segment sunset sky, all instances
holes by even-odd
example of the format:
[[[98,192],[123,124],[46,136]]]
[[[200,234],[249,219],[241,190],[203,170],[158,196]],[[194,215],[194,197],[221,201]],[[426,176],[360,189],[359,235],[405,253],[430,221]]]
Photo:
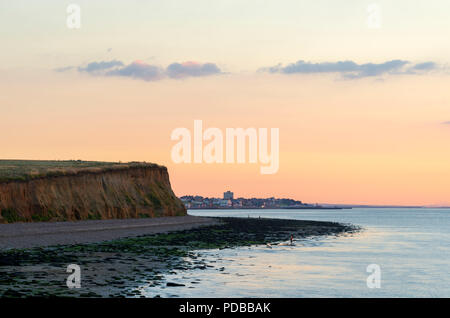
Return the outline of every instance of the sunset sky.
[[[0,1],[0,111],[1,135],[0,159],[72,159],[118,161],[147,161],[167,165],[176,195],[195,194],[220,197],[225,190],[232,190],[236,196],[288,197],[312,203],[396,204],[450,205],[450,75],[448,67],[450,52],[450,2],[446,0],[370,1],[359,0],[279,1],[222,0],[162,1]],[[185,127],[192,130],[195,119],[203,120],[204,128],[280,128],[280,165],[277,174],[261,175],[258,164],[174,164],[171,158],[171,150],[175,142],[169,139],[174,128]],[[73,2],[81,7],[81,29],[68,29],[66,7]],[[369,27],[368,20],[374,13],[372,3],[379,8],[380,28]]]

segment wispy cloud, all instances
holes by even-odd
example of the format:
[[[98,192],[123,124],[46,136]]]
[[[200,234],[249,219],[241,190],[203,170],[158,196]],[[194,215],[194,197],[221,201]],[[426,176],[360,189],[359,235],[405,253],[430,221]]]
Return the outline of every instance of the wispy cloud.
[[[343,79],[357,79],[369,77],[376,77],[382,81],[384,75],[395,75],[422,74],[439,70],[444,70],[444,68],[436,63],[431,61],[416,63],[404,60],[397,59],[379,63],[367,63],[359,64],[353,61],[349,60],[333,62],[321,62],[315,63],[302,60],[286,65],[279,64],[271,67],[261,68],[260,71],[271,73],[288,74],[321,74],[332,73],[340,75]],[[131,63],[127,64],[119,60],[113,60],[109,61],[95,61],[82,66],[75,67],[71,66],[58,68],[54,70],[58,72],[63,72],[76,69],[80,72],[98,76],[115,76],[126,77],[148,81],[160,80],[166,78],[170,78],[179,79],[191,77],[200,77],[223,74],[222,70],[214,63],[202,63],[193,61],[180,63],[172,63],[165,68],[157,65],[149,64],[143,61],[137,60]]]
[[[112,69],[112,68],[125,65],[123,63],[123,62],[116,60],[111,60],[113,61],[108,61],[92,62],[83,67],[83,66],[78,67],[78,71],[80,72],[95,73],[100,73],[106,70]]]
[[[208,63],[202,64],[195,62],[186,62],[184,63],[173,63],[167,67],[167,73],[169,77],[176,78],[180,78],[192,76],[195,77],[212,75],[221,73],[221,71],[216,65],[212,63]]]
[[[148,81],[153,81],[165,78],[176,78],[199,77],[221,74],[222,72],[216,64],[212,63],[187,62],[181,63],[172,63],[166,69],[159,66],[149,64],[143,61],[137,60],[129,64],[126,64],[118,60],[112,60],[110,61],[97,61],[75,68],[80,72],[96,76],[115,76],[126,77]],[[62,67],[54,70],[56,71],[61,72],[69,71],[75,67]]]
[[[420,63],[416,64],[410,68],[413,70],[432,70],[438,68],[437,64],[433,62],[423,62],[425,63]]]
[[[388,74],[416,74],[431,71],[437,69],[438,65],[433,62],[427,62],[415,64],[405,60],[393,60],[380,63],[371,63],[359,64],[353,61],[348,60],[346,61],[313,63],[301,60],[284,66],[280,64],[271,67],[260,69],[270,73],[293,74],[333,73],[340,74],[343,78],[354,79],[369,77],[380,76]]]
[[[136,61],[128,65],[109,71],[104,74],[107,76],[115,76],[130,77],[135,79],[139,79],[147,81],[153,81],[161,79],[165,77],[164,70],[157,66],[147,64],[141,61]]]
[[[450,121],[445,121],[441,123],[444,125],[450,125]]]

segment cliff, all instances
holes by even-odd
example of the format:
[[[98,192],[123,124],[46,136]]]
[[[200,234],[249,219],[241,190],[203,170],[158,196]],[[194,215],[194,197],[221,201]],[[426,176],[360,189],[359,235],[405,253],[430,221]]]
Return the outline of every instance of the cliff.
[[[104,163],[90,167],[82,162],[69,161],[72,165],[68,167],[53,169],[37,173],[24,172],[23,166],[29,167],[33,166],[32,162],[18,161],[20,165],[15,165],[13,161],[8,161],[8,174],[16,176],[0,179],[0,223],[43,221],[67,221],[93,219],[135,218],[186,215],[186,210],[182,202],[176,197],[171,188],[167,168],[156,164],[138,163],[120,164]],[[21,173],[13,172],[17,166],[21,167]]]

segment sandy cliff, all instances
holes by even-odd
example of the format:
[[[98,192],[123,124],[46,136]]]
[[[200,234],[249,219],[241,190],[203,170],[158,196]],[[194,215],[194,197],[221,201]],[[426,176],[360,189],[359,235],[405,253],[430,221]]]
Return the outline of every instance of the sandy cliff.
[[[6,181],[0,182],[0,223],[9,223],[21,221],[29,222],[34,221],[60,221],[94,219],[135,218],[186,215],[186,210],[183,204],[174,194],[171,188],[167,168],[162,166],[141,164],[119,167],[75,171],[57,175],[49,175],[27,180]]]

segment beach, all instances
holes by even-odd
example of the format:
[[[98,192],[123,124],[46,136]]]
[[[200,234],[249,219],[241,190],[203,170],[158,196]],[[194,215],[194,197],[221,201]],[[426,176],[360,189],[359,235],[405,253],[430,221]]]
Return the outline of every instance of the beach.
[[[170,217],[131,219],[93,220],[70,222],[47,222],[25,223],[0,224],[0,249],[9,248],[25,248],[54,245],[69,244],[91,243],[127,237],[132,237],[141,235],[161,233],[171,231],[184,230],[201,226],[213,225],[217,223],[216,219],[192,216],[180,216],[178,217]]]
[[[176,273],[186,273],[192,270],[205,270],[214,268],[220,274],[225,268],[215,268],[215,260],[207,260],[201,257],[201,251],[231,249],[240,247],[265,246],[270,249],[272,244],[287,244],[291,234],[297,239],[326,236],[350,235],[359,230],[357,227],[338,223],[296,220],[257,218],[233,218],[199,217],[189,216],[166,218],[47,223],[19,224],[2,225],[1,231],[0,268],[2,275],[0,282],[0,294],[4,297],[56,296],[83,297],[150,297],[144,293],[146,287],[161,286],[165,288],[182,287],[186,285],[166,280],[164,276]],[[66,285],[68,264],[76,264],[81,267],[81,289],[69,289]],[[192,281],[192,285],[201,284],[201,281]]]

